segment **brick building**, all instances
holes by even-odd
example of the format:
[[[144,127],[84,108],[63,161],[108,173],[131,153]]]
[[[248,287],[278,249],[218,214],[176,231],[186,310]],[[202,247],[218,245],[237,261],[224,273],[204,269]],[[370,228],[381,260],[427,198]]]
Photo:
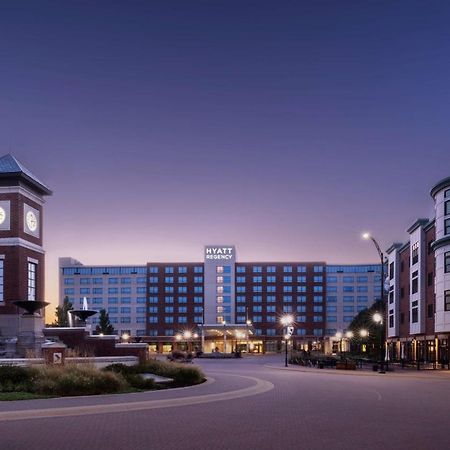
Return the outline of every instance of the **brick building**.
[[[52,194],[49,188],[12,156],[8,154],[0,158],[0,332],[3,337],[16,336],[18,331],[18,308],[13,302],[21,300],[36,301],[44,301],[44,267],[43,228],[42,224],[44,197]]]
[[[390,359],[413,361],[418,365],[423,364],[436,367],[448,364],[449,358],[450,316],[450,178],[446,178],[435,185],[430,193],[435,205],[435,217],[431,219],[419,219],[407,229],[409,240],[403,244],[395,243],[387,250],[388,264],[389,290],[386,309],[387,329],[387,345]]]

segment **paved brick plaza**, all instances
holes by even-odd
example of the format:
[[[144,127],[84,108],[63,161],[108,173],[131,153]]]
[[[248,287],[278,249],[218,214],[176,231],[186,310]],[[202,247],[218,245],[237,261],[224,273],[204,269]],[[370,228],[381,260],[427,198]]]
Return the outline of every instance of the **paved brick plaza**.
[[[86,448],[97,449],[271,449],[275,448],[304,449],[441,449],[447,446],[450,394],[450,372],[417,373],[412,371],[381,374],[367,372],[347,373],[312,369],[300,370],[283,370],[281,356],[249,357],[238,360],[203,360],[200,364],[211,379],[208,383],[193,388],[137,394],[0,403],[0,434],[2,438],[2,449],[53,449],[57,450]]]

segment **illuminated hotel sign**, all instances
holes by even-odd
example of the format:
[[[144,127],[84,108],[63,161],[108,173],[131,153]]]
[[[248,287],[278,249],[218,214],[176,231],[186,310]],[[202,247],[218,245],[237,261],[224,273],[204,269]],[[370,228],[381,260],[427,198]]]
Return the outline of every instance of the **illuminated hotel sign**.
[[[222,260],[229,260],[233,259],[233,247],[205,247],[205,259]]]

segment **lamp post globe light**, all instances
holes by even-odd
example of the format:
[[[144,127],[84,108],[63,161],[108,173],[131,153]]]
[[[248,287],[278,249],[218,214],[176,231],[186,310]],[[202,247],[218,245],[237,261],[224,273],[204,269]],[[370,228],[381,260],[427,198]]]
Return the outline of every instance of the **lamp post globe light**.
[[[285,367],[288,367],[288,345],[289,339],[291,335],[289,332],[288,328],[293,325],[294,321],[294,320],[293,316],[289,314],[286,314],[281,317],[280,322],[283,326],[284,327],[285,349]]]
[[[187,330],[183,332],[183,335],[184,339],[188,340],[192,337],[192,333],[188,330]]]
[[[343,333],[339,331],[335,334],[336,339],[338,339],[339,343],[339,348],[338,346],[339,351],[339,355],[341,359],[342,357],[342,343]]]
[[[351,350],[350,340],[354,337],[354,333],[352,331],[348,330],[347,332],[346,330],[345,337],[347,338],[348,348],[349,353]]]
[[[384,255],[378,243],[370,233],[366,232],[361,235],[363,239],[372,241],[377,251],[380,258],[381,268],[381,273],[380,286],[381,290],[380,292],[382,313],[374,313],[373,320],[381,326],[379,331],[380,335],[380,356],[379,360],[380,368],[379,373],[385,373],[383,369],[383,361],[384,357],[383,352],[383,346],[382,344],[384,340],[383,331],[383,314],[385,309],[384,282],[385,284],[384,275],[384,270],[385,260]]]
[[[373,320],[379,327],[379,373],[385,373],[383,365],[383,356],[384,358],[383,349],[383,317],[380,313],[376,312],[372,317]]]
[[[361,353],[365,352],[365,345],[364,341],[366,337],[368,337],[369,334],[367,330],[366,329],[362,329],[359,331],[359,335],[361,339]]]
[[[246,353],[248,354],[250,351],[249,334],[249,328],[252,324],[251,320],[247,319],[246,322]]]
[[[183,339],[186,343],[186,351],[188,354],[190,350],[189,343],[189,342],[192,337],[192,332],[188,330],[185,330],[183,333]]]

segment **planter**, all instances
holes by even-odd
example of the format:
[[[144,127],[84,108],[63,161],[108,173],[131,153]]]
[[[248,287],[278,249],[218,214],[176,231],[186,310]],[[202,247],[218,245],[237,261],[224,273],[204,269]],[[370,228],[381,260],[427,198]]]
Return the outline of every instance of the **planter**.
[[[336,369],[339,370],[356,370],[356,364],[353,362],[337,362],[336,365]]]

